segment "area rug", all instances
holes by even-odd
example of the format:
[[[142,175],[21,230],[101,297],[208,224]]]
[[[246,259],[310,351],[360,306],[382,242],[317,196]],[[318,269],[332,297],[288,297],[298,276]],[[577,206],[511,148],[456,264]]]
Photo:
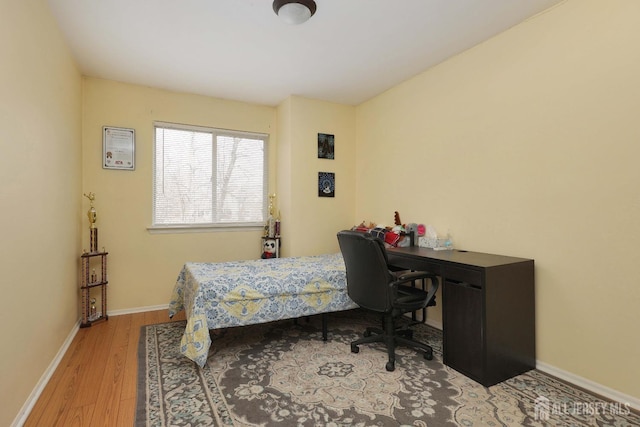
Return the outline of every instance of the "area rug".
[[[212,333],[213,343],[206,366],[202,369],[179,353],[179,343],[186,322],[175,322],[143,327],[140,337],[136,426],[457,426],[640,426],[640,417],[625,403],[608,402],[536,370],[521,375],[489,388],[485,387],[442,364],[442,332],[423,324],[414,325],[414,337],[432,345],[435,359],[428,361],[421,354],[401,347],[397,351],[395,372],[386,372],[387,355],[383,345],[362,345],[358,354],[351,353],[349,343],[358,338],[366,326],[377,323],[375,318],[358,310],[329,315],[329,341],[322,342],[320,318],[294,322],[290,320],[230,329]]]

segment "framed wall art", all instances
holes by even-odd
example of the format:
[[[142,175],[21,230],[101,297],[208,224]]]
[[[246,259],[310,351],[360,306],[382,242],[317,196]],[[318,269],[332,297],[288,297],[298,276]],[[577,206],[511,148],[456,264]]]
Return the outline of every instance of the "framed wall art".
[[[112,127],[105,126],[103,129],[103,169],[135,170],[135,129]]]
[[[329,172],[318,172],[318,197],[335,197],[335,173]]]
[[[318,158],[330,159],[334,159],[334,144],[335,138],[333,134],[318,133],[318,137],[317,141],[318,147]]]

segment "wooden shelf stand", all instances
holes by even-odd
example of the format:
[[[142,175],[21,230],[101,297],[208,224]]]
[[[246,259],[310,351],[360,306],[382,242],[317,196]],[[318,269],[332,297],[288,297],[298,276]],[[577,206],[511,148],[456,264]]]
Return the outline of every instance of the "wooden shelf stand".
[[[108,251],[84,253],[81,256],[82,265],[81,278],[81,302],[82,318],[80,326],[82,328],[91,326],[94,322],[102,320],[108,320],[107,309],[107,287],[108,283],[107,276],[107,259]],[[91,295],[91,289],[100,287],[100,298],[101,312],[92,312]],[[99,268],[100,274],[94,273],[96,265]]]

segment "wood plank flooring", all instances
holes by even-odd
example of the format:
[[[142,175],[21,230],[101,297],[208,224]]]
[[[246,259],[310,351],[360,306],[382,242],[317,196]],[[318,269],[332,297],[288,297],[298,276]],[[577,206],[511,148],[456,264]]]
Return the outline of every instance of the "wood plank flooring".
[[[184,311],[169,319],[167,310],[154,311],[109,317],[109,320],[96,323],[89,327],[80,329],[25,422],[24,426],[132,426],[134,422],[136,399],[137,369],[137,352],[141,326],[172,321],[184,320]]]

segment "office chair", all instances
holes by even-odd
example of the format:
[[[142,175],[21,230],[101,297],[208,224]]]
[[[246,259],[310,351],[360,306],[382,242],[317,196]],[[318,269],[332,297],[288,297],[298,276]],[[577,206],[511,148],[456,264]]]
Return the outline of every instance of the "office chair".
[[[337,236],[346,267],[348,296],[363,309],[383,314],[383,328],[367,328],[362,338],[351,343],[351,352],[358,353],[360,344],[382,342],[387,346],[388,359],[386,371],[395,371],[395,349],[397,344],[402,344],[424,352],[424,358],[430,361],[433,357],[433,350],[429,345],[412,340],[412,330],[396,330],[396,318],[406,313],[424,308],[434,299],[439,283],[436,275],[423,271],[393,274],[389,269],[386,250],[383,241],[366,233],[345,230],[339,232]],[[431,279],[431,286],[428,292],[410,285],[415,280]]]

